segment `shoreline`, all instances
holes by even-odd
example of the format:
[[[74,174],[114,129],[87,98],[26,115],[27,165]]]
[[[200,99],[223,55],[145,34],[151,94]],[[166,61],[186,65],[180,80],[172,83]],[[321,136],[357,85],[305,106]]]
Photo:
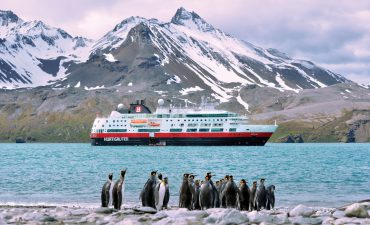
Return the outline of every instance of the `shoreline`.
[[[18,223],[47,224],[121,224],[344,224],[348,223],[355,224],[370,224],[370,200],[366,200],[337,208],[333,207],[309,207],[302,205],[298,205],[294,207],[280,207],[272,210],[250,211],[240,211],[236,209],[215,208],[204,210],[194,210],[190,211],[186,209],[173,206],[166,210],[158,211],[148,207],[128,206],[124,205],[123,210],[116,210],[112,208],[72,206],[32,205],[0,205],[0,224]],[[348,210],[352,213],[357,213],[362,210],[363,215],[360,214],[356,217],[349,217]]]

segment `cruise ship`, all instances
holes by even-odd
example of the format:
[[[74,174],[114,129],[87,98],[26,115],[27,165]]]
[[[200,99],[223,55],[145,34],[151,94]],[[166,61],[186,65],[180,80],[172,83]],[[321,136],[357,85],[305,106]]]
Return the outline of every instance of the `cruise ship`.
[[[106,117],[97,116],[92,127],[90,136],[92,145],[148,145],[171,146],[175,145],[180,146],[221,145],[226,146],[230,145],[251,146],[262,146],[266,143],[277,128],[276,122],[271,125],[254,125],[249,123],[246,116],[222,110],[216,110],[213,104],[203,103],[198,106],[188,107],[186,103],[184,107],[175,107],[171,105],[165,105],[164,99],[159,99],[156,111],[152,113],[143,100],[138,101],[125,108],[124,104],[119,104],[115,110],[111,112],[110,116]]]

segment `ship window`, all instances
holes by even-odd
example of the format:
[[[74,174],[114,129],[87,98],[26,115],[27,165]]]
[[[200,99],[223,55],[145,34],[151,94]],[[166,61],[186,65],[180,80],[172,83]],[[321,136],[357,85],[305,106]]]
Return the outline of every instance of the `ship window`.
[[[175,129],[170,129],[170,132],[182,132],[182,129],[174,128]]]
[[[185,124],[180,124],[181,127],[185,126],[183,125]]]
[[[112,121],[115,122],[115,120]]]
[[[127,129],[108,129],[107,132],[127,132]]]
[[[108,126],[111,127],[111,125]]]
[[[199,132],[209,132],[209,128],[201,128],[200,127]]]
[[[195,129],[187,129],[187,132],[197,132],[197,131],[196,127]]]
[[[101,126],[104,127],[104,125]]]
[[[212,127],[211,132],[218,132],[223,131],[223,128],[213,128]]]
[[[236,132],[236,128],[230,128],[229,131],[232,132]]]
[[[138,132],[160,132],[160,129],[138,129]]]

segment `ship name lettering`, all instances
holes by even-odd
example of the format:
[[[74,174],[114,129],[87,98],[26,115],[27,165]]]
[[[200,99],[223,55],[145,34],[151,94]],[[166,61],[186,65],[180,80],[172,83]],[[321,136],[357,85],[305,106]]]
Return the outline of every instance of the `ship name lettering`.
[[[103,139],[105,140],[103,141],[112,141],[116,142],[123,141],[128,141],[129,140],[128,137],[107,137]]]

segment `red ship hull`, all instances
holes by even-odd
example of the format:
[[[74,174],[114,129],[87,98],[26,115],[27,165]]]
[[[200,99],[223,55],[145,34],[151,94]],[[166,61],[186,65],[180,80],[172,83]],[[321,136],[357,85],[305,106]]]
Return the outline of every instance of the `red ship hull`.
[[[235,145],[248,146],[264,146],[273,133],[271,132],[260,132],[256,133],[248,132],[222,132],[206,133],[198,132],[196,133],[155,133],[151,135],[150,133],[93,133],[89,136],[92,140],[92,145],[165,145],[172,146],[176,145],[181,146],[191,146],[189,145],[198,146],[206,145],[217,146]]]

